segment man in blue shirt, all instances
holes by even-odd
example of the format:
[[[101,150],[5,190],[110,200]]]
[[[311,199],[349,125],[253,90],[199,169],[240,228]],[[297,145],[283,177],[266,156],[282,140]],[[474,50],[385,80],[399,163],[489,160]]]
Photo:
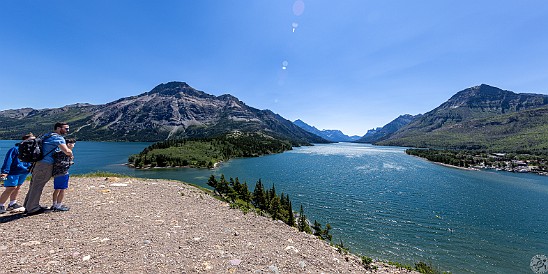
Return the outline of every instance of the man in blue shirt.
[[[52,177],[52,173],[54,160],[51,152],[60,150],[68,156],[73,157],[72,151],[66,144],[65,139],[61,136],[68,133],[69,127],[67,123],[58,122],[54,126],[54,132],[46,136],[43,142],[42,151],[45,156],[41,161],[36,162],[32,172],[32,176],[28,192],[25,199],[24,206],[26,210],[25,213],[28,215],[35,215],[43,212],[47,209],[39,204],[43,189],[45,185],[50,179]]]
[[[9,197],[10,201],[7,207],[7,211],[24,211],[23,207],[17,204],[17,197],[21,187],[29,173],[30,163],[22,162],[18,159],[19,151],[19,143],[16,143],[6,154],[3,164],[0,170],[0,179],[5,180],[4,183],[5,190],[0,196],[0,215],[6,212],[5,204]],[[33,134],[30,133],[23,136],[22,140],[26,140],[31,138],[35,138]]]

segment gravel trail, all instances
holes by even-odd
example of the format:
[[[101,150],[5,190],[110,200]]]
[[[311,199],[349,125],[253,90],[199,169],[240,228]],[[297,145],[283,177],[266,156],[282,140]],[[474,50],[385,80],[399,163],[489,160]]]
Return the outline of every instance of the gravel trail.
[[[0,273],[225,273],[410,273],[406,271],[376,261],[377,270],[367,270],[355,255],[342,255],[325,242],[309,234],[301,233],[279,221],[229,208],[228,204],[218,200],[196,187],[176,181],[110,177],[73,177],[64,202],[72,208],[66,212],[48,212],[33,216],[25,216],[21,214],[0,214]],[[52,181],[45,186],[41,202],[42,206],[51,206]],[[20,201],[24,200],[29,183],[26,182],[19,197]]]

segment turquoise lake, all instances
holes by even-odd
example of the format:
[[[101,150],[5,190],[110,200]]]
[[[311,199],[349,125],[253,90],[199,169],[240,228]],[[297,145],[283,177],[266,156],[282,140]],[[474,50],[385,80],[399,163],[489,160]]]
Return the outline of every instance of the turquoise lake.
[[[140,152],[148,143],[78,142],[75,149],[75,164],[71,169],[72,174],[105,171],[127,174],[138,177],[175,179],[203,186],[211,174],[238,177],[252,188],[259,178],[268,189],[274,183],[278,193],[283,192],[289,194],[295,210],[302,204],[309,219],[332,224],[334,242],[342,241],[354,253],[376,258],[410,264],[420,261],[428,262],[441,270],[456,273],[533,273],[529,266],[533,256],[541,254],[548,255],[548,176],[490,171],[470,171],[446,167],[404,154],[403,148],[343,143],[300,147],[284,153],[254,158],[230,160],[214,170],[189,168],[136,170],[124,166],[128,155]],[[0,153],[1,157],[16,141],[1,140]]]

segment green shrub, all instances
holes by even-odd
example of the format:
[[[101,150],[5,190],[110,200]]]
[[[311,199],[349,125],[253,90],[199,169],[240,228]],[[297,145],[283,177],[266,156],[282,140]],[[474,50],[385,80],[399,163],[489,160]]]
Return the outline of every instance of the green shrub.
[[[339,244],[335,244],[335,248],[336,247],[338,252],[341,254],[345,254],[345,255],[349,253],[350,253],[350,251],[349,247],[344,246],[344,244],[342,240],[341,239]]]
[[[76,177],[112,177],[127,178],[131,176],[116,173],[101,171],[96,171],[94,172],[93,172],[82,174],[71,175],[71,176]]]
[[[431,265],[421,261],[419,261],[419,262],[415,264],[415,270],[416,270],[421,273],[426,274],[435,274],[439,272],[435,271]]]

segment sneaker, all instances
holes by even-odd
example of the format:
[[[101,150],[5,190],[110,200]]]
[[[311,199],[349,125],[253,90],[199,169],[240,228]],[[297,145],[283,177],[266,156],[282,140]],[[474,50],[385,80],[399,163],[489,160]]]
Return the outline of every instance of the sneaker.
[[[70,209],[71,208],[65,205],[61,205],[56,207],[55,206],[54,211],[69,211]]]
[[[16,203],[12,205],[7,207],[7,211],[11,211],[18,212],[23,211],[26,209],[23,206],[19,205]]]
[[[6,213],[6,211],[4,207],[5,206],[0,206],[0,214],[2,214]]]
[[[25,210],[24,214],[25,213],[28,217],[29,216],[35,215],[43,213],[47,211],[47,208],[43,207],[40,207],[40,208],[34,211],[30,212],[29,212]]]

